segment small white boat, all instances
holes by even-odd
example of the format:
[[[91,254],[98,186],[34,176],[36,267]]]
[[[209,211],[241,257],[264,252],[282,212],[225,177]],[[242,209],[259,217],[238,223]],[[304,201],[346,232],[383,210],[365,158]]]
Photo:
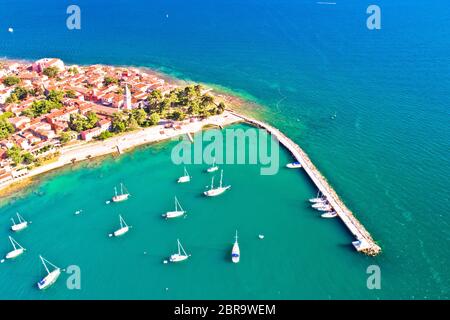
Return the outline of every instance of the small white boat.
[[[130,227],[127,225],[125,221],[121,215],[119,215],[120,225],[120,229],[117,230],[113,233],[115,237],[121,236],[128,232]]]
[[[46,289],[56,282],[61,273],[61,272],[60,268],[59,268],[44,258],[40,255],[39,258],[40,256],[41,261],[45,268],[47,272],[47,275],[41,280],[37,283],[39,289],[42,290]],[[54,270],[50,272],[50,271],[47,266],[47,264],[48,264],[54,267]]]
[[[5,258],[8,259],[12,259],[17,257],[21,255],[26,249],[22,247],[19,243],[10,236],[9,235],[9,239],[13,247],[13,251],[10,252],[6,254]]]
[[[215,163],[215,157],[212,165],[212,166],[207,169],[207,172],[210,173],[217,171],[219,168]]]
[[[15,30],[11,27],[9,27],[8,30],[8,32],[13,33],[14,31]]]
[[[189,258],[189,255],[187,255],[186,251],[185,251],[180,242],[178,238],[177,240],[178,248],[178,253],[172,254],[169,259],[170,262],[180,262],[185,260]]]
[[[238,242],[238,238],[237,231],[236,229],[235,241],[232,250],[232,255],[231,253],[232,258],[232,262],[234,263],[238,263],[240,260],[240,250]]]
[[[334,211],[328,211],[330,212],[326,212],[322,214],[321,215],[322,218],[333,218],[337,216],[337,213]]]
[[[175,198],[175,211],[171,211],[165,212],[167,213],[162,216],[166,218],[166,219],[179,217],[185,214],[186,211],[184,211],[179,202],[176,196]]]
[[[125,193],[124,191],[124,187],[122,183],[120,184],[121,190],[120,194],[118,194],[116,186],[114,189],[115,193],[116,194],[112,197],[112,201],[115,202],[121,202],[127,200],[129,200],[128,199],[130,195],[126,189],[125,187]]]
[[[219,187],[215,188],[214,187],[214,177],[212,177],[212,181],[211,184],[210,189],[204,192],[204,195],[210,197],[217,196],[223,193],[232,187],[230,186],[232,185],[225,186],[224,187],[222,183],[223,179],[223,170],[221,170],[221,175]]]
[[[326,205],[318,208],[314,208],[319,211],[325,211],[323,212],[330,211],[333,209],[331,205]]]
[[[327,206],[329,204],[326,202],[317,202],[319,203],[312,204],[311,207],[316,209]]]
[[[326,202],[326,198],[323,195],[322,196],[320,191],[319,190],[315,198],[313,198],[309,199],[309,202],[312,203],[322,203]]]
[[[287,163],[286,167],[292,169],[301,168],[302,166],[300,162],[293,162],[288,164]]]
[[[190,182],[190,177],[188,172],[187,171],[186,167],[184,167],[184,175],[179,178],[177,182],[179,183],[183,183]]]
[[[13,224],[11,227],[11,230],[15,232],[20,231],[28,227],[28,222],[18,213],[17,212],[18,223],[15,222],[14,218],[11,218],[11,220]]]

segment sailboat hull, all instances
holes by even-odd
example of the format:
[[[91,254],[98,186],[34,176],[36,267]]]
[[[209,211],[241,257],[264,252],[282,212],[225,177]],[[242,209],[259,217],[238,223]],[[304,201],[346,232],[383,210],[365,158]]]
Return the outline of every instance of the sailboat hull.
[[[22,253],[23,255],[24,250],[23,248],[19,248],[19,249],[14,250],[8,253],[5,258],[8,259],[13,259],[21,255]]]
[[[213,189],[208,190],[204,192],[205,197],[206,196],[211,197],[217,196],[222,194],[226,191],[231,188],[231,186],[227,186],[225,187],[221,187]]]
[[[232,252],[232,262],[234,263],[238,263],[240,260],[240,250],[237,242],[233,245]]]
[[[56,282],[56,281],[59,277],[61,273],[60,269],[58,268],[56,269],[47,275],[47,276],[37,283],[39,289],[42,290],[46,289]]]
[[[177,182],[179,183],[183,183],[190,182],[190,176],[183,176],[179,178]]]
[[[218,166],[214,166],[207,169],[208,174],[209,173],[211,173],[216,171],[220,168]]]
[[[113,196],[112,199],[113,202],[120,202],[128,200],[129,194],[123,194],[121,195]]]
[[[11,230],[15,232],[20,231],[26,228],[27,228],[28,224],[28,222],[24,221],[26,222],[24,222],[17,224],[11,226]]]
[[[187,255],[177,254],[179,253],[171,255],[169,260],[171,261],[169,262],[180,262],[188,259],[188,256]]]
[[[121,236],[128,232],[129,231],[129,227],[127,226],[125,227],[124,227],[115,231],[114,234],[115,237]]]
[[[165,216],[164,214],[163,216],[168,219],[171,218],[176,218],[181,216],[185,214],[185,211],[168,211],[170,212],[166,212]]]

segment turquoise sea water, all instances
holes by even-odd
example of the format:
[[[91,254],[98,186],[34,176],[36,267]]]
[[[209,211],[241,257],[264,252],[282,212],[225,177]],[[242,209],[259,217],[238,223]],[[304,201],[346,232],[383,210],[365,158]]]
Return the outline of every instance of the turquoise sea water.
[[[171,204],[176,185],[172,181],[181,169],[170,165],[170,142],[107,161],[97,167],[64,172],[36,187],[44,196],[33,194],[10,202],[1,208],[3,251],[8,251],[7,230],[9,217],[18,209],[36,222],[16,239],[31,250],[20,260],[0,265],[1,297],[8,298],[400,298],[448,298],[450,290],[448,273],[450,228],[448,185],[450,134],[449,126],[450,10],[445,1],[337,1],[336,5],[319,5],[314,1],[143,1],[77,1],[82,11],[82,30],[72,32],[65,28],[67,2],[45,0],[38,3],[26,1],[0,1],[0,56],[31,59],[54,55],[70,63],[96,63],[149,66],[182,78],[223,86],[263,106],[257,110],[258,116],[279,127],[302,146],[349,206],[383,247],[383,255],[374,259],[356,254],[348,245],[352,239],[338,221],[323,221],[308,209],[303,200],[315,192],[303,174],[282,170],[274,177],[260,177],[254,167],[232,166],[225,171],[234,188],[211,207],[196,196],[207,182],[198,168],[191,186],[179,194],[180,201],[198,213],[169,225],[158,219],[157,214]],[[32,285],[41,272],[36,251],[59,265],[80,264],[83,275],[83,290],[65,291],[63,280],[46,293],[38,293]],[[126,239],[110,239],[104,236],[116,226],[118,213],[102,201],[125,174],[127,187],[137,196],[124,205],[129,223],[135,226]],[[167,266],[160,263],[163,256],[175,249],[178,235],[193,259],[183,266]],[[370,31],[365,27],[366,7],[374,2],[382,8],[382,31]],[[227,259],[235,228],[241,230],[242,263],[236,268]],[[379,264],[382,274],[382,290],[366,289],[366,268],[371,264]],[[93,196],[83,200],[75,192],[84,189]],[[80,216],[71,215],[81,204],[87,211]],[[263,242],[256,238],[260,231],[267,235]],[[15,33],[6,32],[11,25]]]

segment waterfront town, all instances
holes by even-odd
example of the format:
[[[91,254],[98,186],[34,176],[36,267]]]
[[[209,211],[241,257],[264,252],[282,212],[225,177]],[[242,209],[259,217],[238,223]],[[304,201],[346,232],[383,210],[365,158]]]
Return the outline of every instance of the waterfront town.
[[[191,121],[223,112],[225,106],[223,102],[217,104],[208,90],[199,85],[187,85],[183,87],[165,81],[162,77],[143,69],[99,65],[81,66],[66,66],[62,60],[53,58],[45,58],[34,62],[0,61],[0,184],[27,174],[28,170],[49,161],[58,156],[59,151],[63,146],[84,143],[93,140],[104,140],[115,134],[140,128],[152,126],[164,121],[166,127],[181,125],[183,121]]]

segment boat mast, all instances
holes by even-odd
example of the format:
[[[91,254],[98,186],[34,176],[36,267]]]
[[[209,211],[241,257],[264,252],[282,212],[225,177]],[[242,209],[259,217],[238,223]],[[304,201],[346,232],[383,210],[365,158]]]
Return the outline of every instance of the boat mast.
[[[22,218],[18,212],[17,211],[17,215],[19,222],[19,223],[23,223],[25,221],[23,217]]]
[[[178,251],[180,256],[181,254],[180,247],[183,252],[185,257],[186,255],[187,257],[187,254],[180,242],[179,239],[177,239],[178,243]]]
[[[11,220],[14,226],[16,225],[15,222],[14,218],[11,218]]]
[[[46,261],[41,255],[39,256],[42,262],[42,263],[44,266],[48,274],[50,274],[50,272],[45,262]]]
[[[9,235],[9,239],[15,251],[16,250],[17,250],[16,246],[12,237],[10,236]]]
[[[117,189],[118,188],[114,187],[115,195],[117,198]]]
[[[235,240],[236,244],[238,241],[238,233],[236,229]]]
[[[123,192],[123,185],[124,184],[120,183],[121,189],[121,195],[125,194]]]
[[[223,174],[223,170],[221,170],[220,186],[220,188],[222,188],[222,184]]]

